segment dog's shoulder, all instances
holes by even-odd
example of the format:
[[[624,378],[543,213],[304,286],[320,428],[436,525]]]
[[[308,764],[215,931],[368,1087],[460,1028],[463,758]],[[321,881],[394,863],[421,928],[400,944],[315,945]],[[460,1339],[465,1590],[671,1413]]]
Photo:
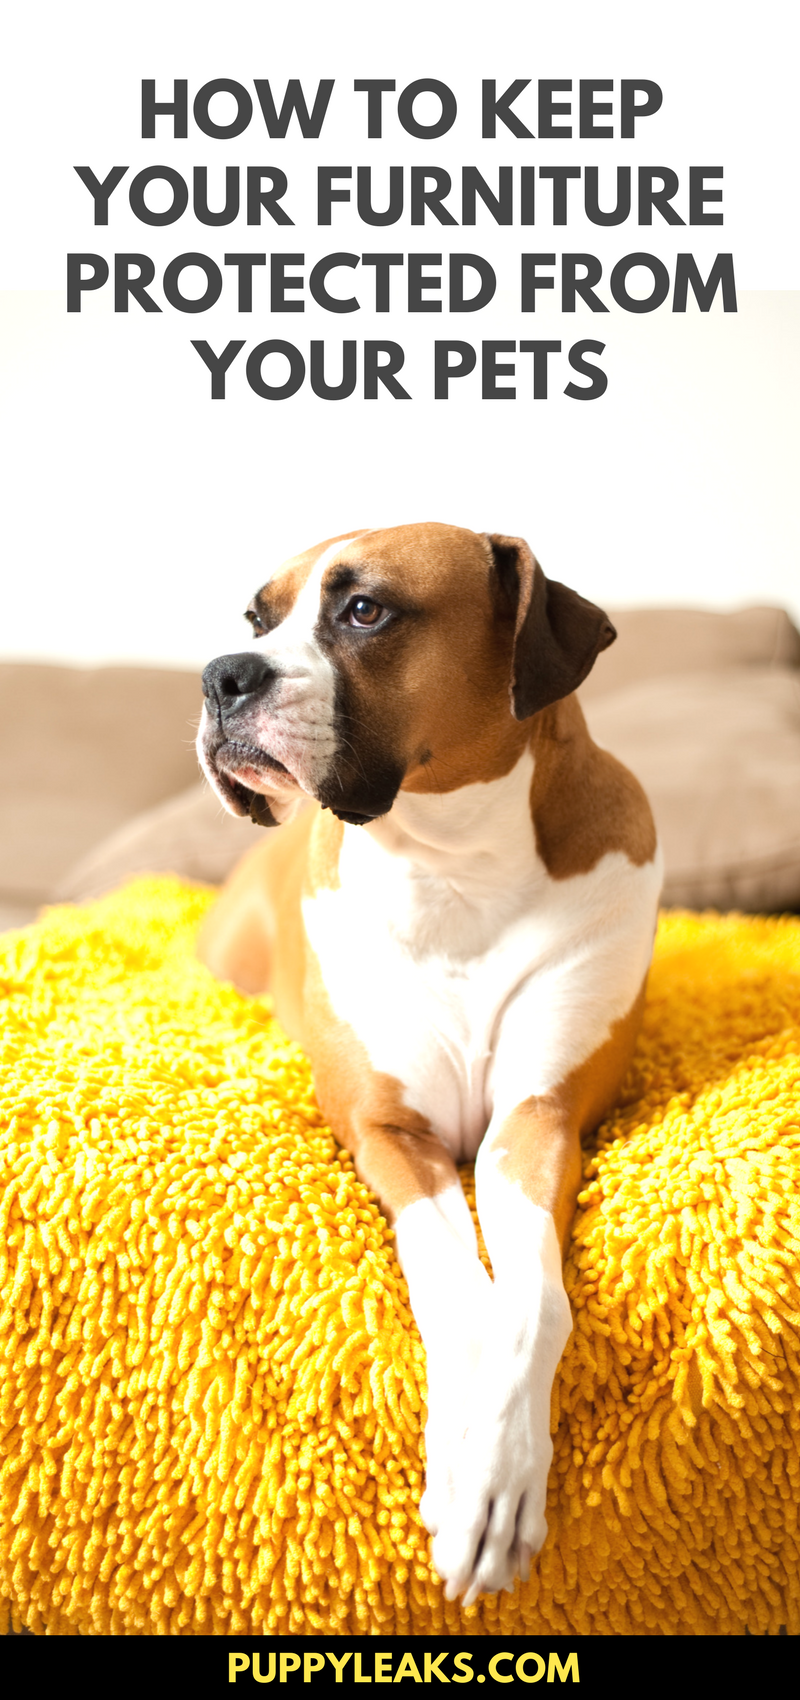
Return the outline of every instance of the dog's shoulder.
[[[531,738],[534,766],[531,793],[531,808],[537,851],[552,878],[560,880],[591,871],[604,854],[620,850],[635,867],[653,861],[658,843],[652,814],[644,791],[635,776],[610,753],[599,748],[591,739],[578,698],[572,695],[548,707],[536,716]]]

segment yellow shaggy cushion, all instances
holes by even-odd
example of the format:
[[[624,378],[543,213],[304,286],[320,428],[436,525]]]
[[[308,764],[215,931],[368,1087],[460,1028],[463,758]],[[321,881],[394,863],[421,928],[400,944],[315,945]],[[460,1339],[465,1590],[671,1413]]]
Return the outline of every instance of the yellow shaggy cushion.
[[[527,1586],[464,1609],[444,1600],[417,1510],[423,1479],[425,1361],[386,1223],[320,1118],[305,1061],[270,1019],[269,1006],[217,985],[193,957],[193,933],[212,894],[154,878],[87,907],[52,909],[38,925],[1,941],[0,972],[5,1017],[0,1188],[0,1590],[15,1626],[57,1633],[684,1633],[798,1630],[799,1381],[800,921],[668,914],[661,921],[643,1036],[619,1106],[588,1154],[567,1277],[576,1325],[555,1384],[548,1540]]]

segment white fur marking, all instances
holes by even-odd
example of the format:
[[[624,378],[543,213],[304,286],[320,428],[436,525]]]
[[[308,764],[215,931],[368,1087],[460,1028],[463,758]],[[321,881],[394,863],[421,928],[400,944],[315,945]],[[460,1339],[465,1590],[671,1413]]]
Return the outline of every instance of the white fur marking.
[[[335,543],[321,555],[302,587],[288,616],[259,642],[260,651],[276,665],[281,682],[255,710],[248,731],[255,741],[284,764],[305,792],[315,795],[334,761],[336,750],[334,711],[336,680],[334,668],[313,635],[320,609],[321,581],[326,567],[342,546]]]

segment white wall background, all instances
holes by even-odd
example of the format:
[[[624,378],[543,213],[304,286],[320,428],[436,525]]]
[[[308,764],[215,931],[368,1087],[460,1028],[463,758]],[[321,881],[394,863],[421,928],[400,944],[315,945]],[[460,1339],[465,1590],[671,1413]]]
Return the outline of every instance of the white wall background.
[[[800,294],[794,171],[794,74],[789,0],[768,0],[751,13],[713,0],[678,0],[667,10],[625,0],[471,5],[414,0],[400,11],[352,0],[290,8],[232,0],[223,8],[181,0],[143,0],[133,13],[90,0],[31,2],[11,26],[11,76],[3,108],[7,244],[1,273],[5,490],[0,525],[4,565],[0,653],[84,660],[145,659],[193,665],[245,638],[239,611],[279,559],[340,530],[427,518],[526,535],[548,571],[601,602],[722,606],[778,601],[800,618],[797,481]],[[502,283],[492,307],[477,315],[408,315],[406,311],[331,316],[309,303],[303,315],[236,314],[233,288],[208,314],[114,315],[110,288],[87,297],[82,314],[65,314],[65,252],[145,251],[161,266],[179,252],[299,251],[312,261],[338,247],[354,251],[479,251],[494,263]],[[313,221],[316,164],[477,165],[490,180],[498,164],[598,164],[610,183],[615,165],[671,165],[684,180],[690,163],[724,166],[724,227],[621,226],[606,231],[577,216],[554,230],[542,203],[535,229],[498,229],[486,214],[475,227],[367,228],[343,207],[328,230]],[[632,313],[519,314],[515,284],[520,250],[588,250],[608,262],[642,248],[670,262],[688,249],[706,266],[718,250],[734,252],[740,312]],[[191,338],[295,341],[390,338],[404,345],[411,402],[319,401],[306,389],[282,404],[259,400],[233,366],[225,403],[209,401],[209,375],[191,346]],[[72,167],[88,163],[101,178],[113,164],[207,166],[221,188],[225,164],[279,164],[288,174],[294,227],[202,227],[190,216],[158,230],[133,219],[123,184],[112,200],[109,227],[94,228],[91,200]],[[484,75],[504,87],[516,77],[653,77],[665,90],[662,112],[641,122],[635,142],[481,142],[479,90]],[[194,129],[180,142],[162,122],[154,142],[139,137],[140,83],[151,75],[166,92],[180,75],[195,89],[211,78],[268,76],[280,92],[289,76],[337,79],[320,141],[268,141],[259,117],[236,142],[213,142]],[[567,360],[554,367],[551,400],[531,401],[526,360],[516,402],[481,402],[477,376],[463,381],[447,404],[430,399],[433,340],[538,337],[605,342],[606,396],[585,405],[562,396]],[[355,76],[441,77],[459,97],[459,119],[450,135],[432,143],[410,139],[389,116],[383,142],[366,140],[365,99],[352,93]]]

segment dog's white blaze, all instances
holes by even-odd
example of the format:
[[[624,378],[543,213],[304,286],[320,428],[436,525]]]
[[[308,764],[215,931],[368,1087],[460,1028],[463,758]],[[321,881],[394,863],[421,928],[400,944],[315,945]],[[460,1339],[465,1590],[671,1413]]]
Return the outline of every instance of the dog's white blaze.
[[[510,775],[440,797],[399,796],[389,816],[369,828],[346,827],[339,862],[340,889],[321,891],[303,902],[304,921],[335,1013],[357,1032],[374,1069],[402,1081],[406,1105],[425,1116],[457,1160],[474,1156],[493,1114],[505,1113],[527,1097],[550,1090],[608,1039],[613,1024],[628,1012],[643,982],[650,958],[661,873],[659,859],[637,868],[620,852],[606,853],[589,873],[552,880],[536,852],[528,801],[532,761],[527,751]]]
[[[304,791],[314,796],[334,761],[336,749],[334,715],[336,672],[313,634],[320,612],[322,577],[327,566],[342,546],[336,543],[323,552],[304,583],[288,616],[259,642],[259,653],[269,657],[279,672],[280,683],[256,709],[248,723],[248,733],[288,768]]]

